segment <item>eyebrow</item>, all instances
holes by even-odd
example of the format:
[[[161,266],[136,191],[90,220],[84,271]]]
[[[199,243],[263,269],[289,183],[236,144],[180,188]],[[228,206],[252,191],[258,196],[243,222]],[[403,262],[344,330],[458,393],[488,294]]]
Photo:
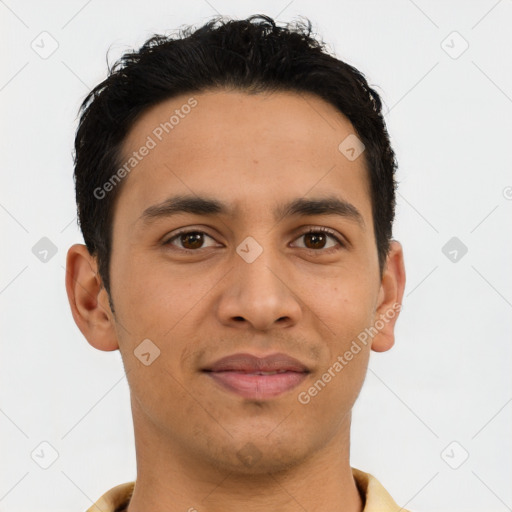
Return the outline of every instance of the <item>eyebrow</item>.
[[[215,199],[190,195],[176,195],[168,198],[162,202],[145,209],[139,219],[146,226],[159,219],[183,213],[188,213],[207,216],[234,215],[234,208],[225,203]],[[329,197],[308,199],[298,198],[284,205],[278,206],[273,212],[275,221],[277,222],[287,217],[300,216],[335,215],[355,221],[364,231],[365,223],[362,215],[354,205],[344,200],[334,196]]]

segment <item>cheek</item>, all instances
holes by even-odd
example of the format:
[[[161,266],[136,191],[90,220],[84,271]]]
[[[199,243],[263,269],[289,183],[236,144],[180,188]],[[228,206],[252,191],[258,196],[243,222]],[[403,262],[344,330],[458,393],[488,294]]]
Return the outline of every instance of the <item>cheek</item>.
[[[324,279],[313,279],[314,286],[306,285],[301,291],[302,298],[307,306],[321,322],[318,327],[324,323],[322,331],[326,330],[334,345],[341,350],[348,341],[356,336],[368,326],[372,319],[375,300],[372,286],[364,279],[344,274],[336,277],[331,277]]]
[[[366,375],[371,346],[364,330],[370,326],[372,318],[373,296],[369,287],[365,283],[358,285],[357,280],[348,280],[329,288],[324,286],[323,293],[324,300],[311,300],[316,307],[315,311],[319,319],[315,328],[322,336],[327,357],[322,357],[322,365],[308,389],[304,389],[304,400],[309,408],[325,416],[325,410],[341,411],[351,409],[360,391]],[[336,423],[336,413],[330,419]]]
[[[299,424],[302,422],[315,433],[320,433],[327,439],[332,438],[339,430],[341,424],[346,423],[348,429],[350,422],[350,413],[363,385],[367,369],[369,354],[369,348],[364,346],[351,352],[350,344],[345,341],[339,344],[333,352],[333,356],[327,364],[303,387],[297,393],[298,410],[295,419]],[[348,361],[346,355],[347,351],[351,354]]]
[[[120,320],[133,335],[158,338],[163,336],[184,318],[191,309],[196,305],[212,286],[206,279],[192,279],[177,267],[171,268],[169,264],[147,260],[135,257],[120,261],[113,276],[115,280],[114,303]]]

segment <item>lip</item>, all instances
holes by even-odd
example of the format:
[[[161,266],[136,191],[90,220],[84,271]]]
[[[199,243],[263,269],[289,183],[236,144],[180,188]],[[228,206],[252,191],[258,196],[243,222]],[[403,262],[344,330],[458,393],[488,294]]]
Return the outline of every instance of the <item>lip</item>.
[[[276,353],[263,357],[255,356],[249,353],[238,353],[219,359],[210,366],[204,369],[206,371],[216,372],[227,371],[235,371],[249,373],[278,371],[283,370],[300,373],[309,371],[308,367],[296,359],[283,353]]]
[[[267,399],[275,397],[296,387],[306,378],[310,371],[306,366],[296,359],[282,353],[277,353],[264,357],[258,357],[248,353],[239,353],[220,359],[208,368],[203,369],[207,376],[211,378],[224,389],[249,399]],[[270,374],[260,374],[263,372],[279,372]]]

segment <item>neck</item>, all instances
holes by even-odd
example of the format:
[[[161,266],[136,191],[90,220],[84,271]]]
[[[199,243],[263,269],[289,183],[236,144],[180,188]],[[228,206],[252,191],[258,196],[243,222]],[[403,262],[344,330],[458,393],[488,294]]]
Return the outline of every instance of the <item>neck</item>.
[[[224,468],[212,461],[183,449],[178,442],[173,442],[168,436],[137,419],[134,413],[134,420],[137,460],[137,478],[135,488],[126,512],[144,512],[148,510],[155,512],[238,512],[242,509],[253,512],[288,512],[300,510],[311,512],[334,510],[341,512],[362,512],[365,503],[355,483],[349,461],[349,443],[350,417],[339,432],[320,450],[299,462],[284,468],[282,463],[277,470],[263,471],[249,471],[246,467],[238,471],[228,468]]]

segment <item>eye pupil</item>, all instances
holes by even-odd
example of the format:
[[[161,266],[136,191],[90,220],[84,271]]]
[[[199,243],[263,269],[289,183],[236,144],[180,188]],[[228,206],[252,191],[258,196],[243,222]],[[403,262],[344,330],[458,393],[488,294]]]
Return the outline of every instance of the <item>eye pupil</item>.
[[[181,234],[181,241],[184,248],[191,249],[195,249],[200,248],[204,241],[203,238],[203,234],[199,232],[193,232],[189,233]]]
[[[305,236],[305,240],[309,240],[313,243],[314,247],[309,247],[307,242],[306,241],[306,246],[308,246],[308,248],[316,248],[314,249],[323,248],[323,246],[324,248],[326,235],[322,233],[306,233]],[[320,242],[321,246],[322,247],[318,247],[318,242]]]

